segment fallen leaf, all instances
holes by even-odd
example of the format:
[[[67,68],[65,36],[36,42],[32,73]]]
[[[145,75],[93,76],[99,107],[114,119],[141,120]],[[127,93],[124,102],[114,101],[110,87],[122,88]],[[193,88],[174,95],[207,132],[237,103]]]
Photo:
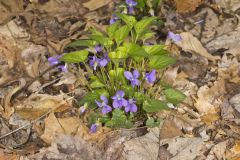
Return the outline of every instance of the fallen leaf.
[[[239,154],[240,154],[240,140],[236,140],[235,143],[235,144],[231,149],[231,151],[235,153],[236,155]]]
[[[32,95],[23,101],[17,104],[16,103],[14,107],[16,111],[16,112],[24,118],[29,120],[33,120],[45,114],[51,110],[56,112],[60,112],[65,110],[69,108],[71,105],[71,104],[64,100],[63,96],[62,95],[58,96],[53,96],[46,94],[32,94]]]
[[[202,45],[200,41],[190,33],[188,32],[184,32],[179,35],[182,37],[182,40],[178,42],[176,42],[176,46],[177,45],[183,49],[184,51],[196,53],[212,61],[215,61],[219,59],[219,57],[213,56],[210,54],[208,52]]]
[[[123,157],[130,160],[141,159],[156,160],[158,156],[159,142],[159,128],[156,127],[156,128],[149,129],[149,133],[146,134],[146,135],[132,139],[131,140],[124,143],[124,152]]]
[[[226,0],[228,1],[224,0],[215,0],[216,5],[217,4],[221,7],[225,9],[227,9],[225,10],[229,12],[232,11],[234,12],[240,8],[240,1],[238,0]]]
[[[195,11],[198,6],[200,5],[202,0],[174,0],[175,3],[177,8],[177,12],[182,13],[186,13],[190,12]]]
[[[50,147],[46,148],[42,148],[39,153],[32,155],[26,156],[30,159],[47,159],[70,160],[99,160],[104,159],[102,154],[99,150],[98,148],[91,144],[78,137],[76,137],[68,135],[58,135],[52,143]]]
[[[42,140],[48,144],[51,144],[56,137],[57,135],[61,134],[72,135],[76,133],[80,124],[79,118],[77,117],[60,118],[56,118],[53,112],[45,119],[45,129],[43,135],[40,136]]]
[[[19,158],[20,157],[15,154],[11,154],[5,153],[1,151],[0,154],[0,160],[18,160]]]
[[[110,0],[96,0],[98,1],[94,0],[90,0],[88,1],[84,3],[83,2],[83,6],[87,8],[91,11],[97,10],[98,9],[110,3],[112,1]]]
[[[223,97],[226,92],[225,89],[225,84],[224,80],[220,79],[217,81],[215,81],[211,87],[209,87],[206,85],[200,87],[197,93],[197,97],[193,98],[195,99],[195,101],[194,105],[199,112],[200,115],[203,115],[208,113],[210,111],[219,108],[219,107],[223,102]]]
[[[201,157],[203,158],[201,159],[205,159],[204,153],[213,145],[211,142],[203,142],[205,141],[201,138],[195,137],[191,138],[187,138],[175,137],[177,138],[166,139],[162,140],[160,145],[168,144],[168,148],[166,149],[174,156],[170,159],[173,160],[191,160]]]
[[[163,124],[160,131],[161,139],[171,138],[179,136],[183,135],[182,134],[182,132],[175,123],[175,122],[169,119],[166,119]]]
[[[223,159],[225,159],[225,154],[228,141],[223,141],[225,142],[221,142],[213,146],[210,152],[207,157],[207,158],[211,159],[209,158],[215,158],[213,159],[217,158],[218,160]]]
[[[201,117],[202,121],[208,125],[211,125],[216,121],[220,119],[219,111],[218,111],[214,108],[211,109],[206,113],[202,116]]]

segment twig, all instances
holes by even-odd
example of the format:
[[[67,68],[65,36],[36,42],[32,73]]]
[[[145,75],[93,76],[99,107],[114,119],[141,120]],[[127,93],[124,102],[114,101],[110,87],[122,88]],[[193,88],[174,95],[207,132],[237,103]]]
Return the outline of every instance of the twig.
[[[40,120],[47,115],[53,110],[51,108],[50,110],[42,115],[38,118],[33,121],[29,124],[24,125],[6,134],[0,137],[0,139],[2,139],[20,130],[30,126],[36,122]]]

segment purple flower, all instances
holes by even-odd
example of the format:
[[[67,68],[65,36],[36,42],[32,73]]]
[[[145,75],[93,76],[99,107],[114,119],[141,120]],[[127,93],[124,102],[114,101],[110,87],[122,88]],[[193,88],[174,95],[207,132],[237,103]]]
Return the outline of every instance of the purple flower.
[[[97,124],[92,124],[90,128],[90,133],[95,133],[97,130],[97,126],[98,128]]]
[[[156,70],[152,70],[150,73],[146,73],[145,79],[146,79],[148,83],[154,83],[155,79],[156,81],[156,75],[155,77]]]
[[[48,62],[49,62],[51,66],[59,64],[61,61],[59,59],[64,55],[60,55],[56,57],[50,57],[48,58]]]
[[[100,45],[96,45],[95,48],[96,52],[101,52],[103,49],[104,48]]]
[[[97,65],[98,67],[99,60],[96,56],[92,56],[90,62],[89,63],[91,67],[95,70],[96,70]]]
[[[99,66],[104,67],[107,65],[110,60],[109,56],[108,58],[108,53],[105,53],[101,59],[99,59]]]
[[[57,67],[59,68],[63,71],[61,72],[67,72],[67,66],[65,65],[61,65]]]
[[[114,24],[119,18],[114,14],[113,13],[112,17],[109,22],[110,24]]]
[[[134,10],[133,6],[134,8],[137,4],[137,2],[133,0],[125,0],[125,1],[128,6],[128,11],[131,15],[134,11]]]
[[[113,107],[116,108],[122,108],[120,107],[125,106],[126,107],[128,103],[126,99],[123,98],[125,94],[124,91],[120,90],[116,92],[116,94],[111,98],[114,100],[113,103]]]
[[[168,38],[175,42],[178,42],[182,40],[182,38],[179,34],[175,34],[172,32],[168,32]]]
[[[87,109],[83,106],[82,105],[79,109],[81,113],[84,113],[86,110]]]
[[[133,99],[129,99],[128,102],[127,106],[125,108],[125,112],[130,112],[128,111],[133,112],[137,112],[137,107],[135,103],[137,102]]]
[[[138,86],[140,82],[139,81],[137,78],[139,77],[139,72],[136,70],[134,70],[133,73],[129,72],[130,71],[126,71],[125,70],[124,75],[128,80],[130,80],[132,86],[135,87],[133,86]]]
[[[102,106],[102,113],[105,114],[106,114],[112,111],[112,109],[108,104],[108,99],[103,95],[101,95],[100,100],[101,98],[102,102],[100,102],[96,100],[94,101],[97,103],[98,107],[100,107],[101,108]]]

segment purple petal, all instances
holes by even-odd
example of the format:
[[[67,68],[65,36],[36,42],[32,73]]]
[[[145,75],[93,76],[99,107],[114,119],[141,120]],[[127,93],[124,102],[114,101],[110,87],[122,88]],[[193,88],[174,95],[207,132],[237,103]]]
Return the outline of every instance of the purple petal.
[[[102,67],[104,67],[108,64],[108,60],[103,58],[104,59],[100,59],[99,61],[99,65]]]
[[[60,68],[62,72],[67,72],[68,70],[67,71],[67,66],[65,65],[61,65],[57,67]]]
[[[101,95],[100,99],[106,104],[108,103],[108,99],[105,97],[107,96]]]
[[[131,84],[134,88],[134,86],[138,86],[140,83],[141,82],[137,79],[135,79],[131,81]]]
[[[125,94],[124,91],[120,90],[116,92],[116,95],[119,95],[120,97],[124,97]]]
[[[132,7],[128,7],[128,12],[131,14],[135,13],[134,12],[134,8]]]
[[[126,106],[125,107],[128,105],[128,101],[127,100],[123,98],[121,101],[122,106]]]
[[[140,74],[139,74],[138,70],[134,70],[133,72],[133,76],[136,80],[138,78]]]
[[[168,32],[168,38],[174,41],[174,42],[178,42],[182,40],[182,38],[179,34],[175,34],[172,32]]]
[[[115,96],[112,97],[113,100],[116,100],[117,98],[116,94]]]
[[[95,101],[98,106],[98,107],[102,107],[102,103],[96,100]]]
[[[97,124],[92,124],[90,128],[90,132],[93,133],[95,133],[97,130]]]
[[[49,57],[48,60],[51,66],[52,65],[56,65],[60,63],[60,60],[59,62],[58,58],[53,57]]]
[[[96,52],[101,52],[103,49],[104,48],[100,45],[96,45],[95,48]]]
[[[137,106],[135,104],[131,104],[130,111],[131,112],[137,112]]]
[[[129,112],[131,108],[130,104],[128,104],[125,108],[125,112]]]
[[[118,101],[119,100],[114,100],[113,103],[113,107],[116,108],[121,108],[122,106],[121,107]]]
[[[156,70],[152,70],[151,73],[147,73],[146,75],[146,79],[149,83],[153,83],[156,79],[155,72],[156,74]]]
[[[102,114],[106,114],[112,111],[112,109],[109,105],[105,105],[107,106],[104,106],[102,110]]]
[[[86,109],[84,106],[81,106],[79,109],[81,113],[84,113]]]
[[[124,75],[128,80],[132,80],[133,78],[133,76],[131,72],[127,71],[126,72],[125,70]]]

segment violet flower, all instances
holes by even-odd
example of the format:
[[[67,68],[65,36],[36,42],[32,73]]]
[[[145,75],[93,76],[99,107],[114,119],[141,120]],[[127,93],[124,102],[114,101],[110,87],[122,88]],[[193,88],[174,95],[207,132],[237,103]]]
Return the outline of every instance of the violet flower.
[[[59,64],[61,61],[59,59],[64,55],[60,55],[55,57],[50,57],[48,58],[48,62],[49,62],[51,66]]]
[[[99,66],[104,67],[107,65],[110,60],[109,56],[108,58],[108,53],[105,53],[101,59],[99,59]]]
[[[145,78],[147,82],[152,84],[152,82],[153,84],[156,79],[156,77],[155,73],[156,75],[156,70],[152,70],[150,73],[146,73],[146,74]]]
[[[57,65],[62,62],[59,60],[63,55],[60,55],[55,57],[50,57],[49,56],[48,61],[50,65],[51,66]],[[67,72],[67,66],[65,65],[61,65],[57,67],[60,68],[63,72]]]
[[[93,56],[89,58],[91,58],[91,59],[89,63],[91,67],[92,67],[95,71],[98,65],[99,61],[99,59],[95,56]]]
[[[138,79],[139,75],[140,75],[138,71],[136,70],[134,70],[133,73],[129,72],[130,71],[125,71],[124,74],[125,77],[130,81],[132,86],[135,87],[133,86],[138,86],[140,83]]]
[[[135,103],[137,102],[133,99],[129,99],[128,102],[127,106],[125,108],[125,112],[130,112],[128,111],[133,112],[137,112],[137,107]]]
[[[124,91],[120,90],[118,91],[117,91],[115,95],[112,97],[113,101],[113,107],[116,108],[122,108],[120,107],[125,106],[126,107],[128,103],[126,99],[123,98],[125,94]]]
[[[112,17],[109,22],[110,24],[114,24],[119,18],[118,19],[117,15],[113,14]]]
[[[98,107],[100,107],[101,108],[102,106],[102,114],[106,114],[112,111],[112,109],[108,104],[108,99],[103,95],[101,95],[100,100],[101,98],[102,102],[100,102],[96,100],[94,101],[97,103]]]
[[[96,45],[95,47],[95,51],[99,53],[100,52],[104,49],[103,48],[101,45]]]
[[[128,6],[128,11],[130,14],[134,13],[134,8],[137,4],[137,2],[133,0],[125,0],[125,1]]]
[[[97,126],[98,128],[97,124],[92,124],[90,128],[90,133],[95,133],[97,130]]]
[[[173,41],[176,42],[178,42],[182,40],[182,38],[179,34],[175,34],[172,32],[168,32],[168,36],[167,37]]]

